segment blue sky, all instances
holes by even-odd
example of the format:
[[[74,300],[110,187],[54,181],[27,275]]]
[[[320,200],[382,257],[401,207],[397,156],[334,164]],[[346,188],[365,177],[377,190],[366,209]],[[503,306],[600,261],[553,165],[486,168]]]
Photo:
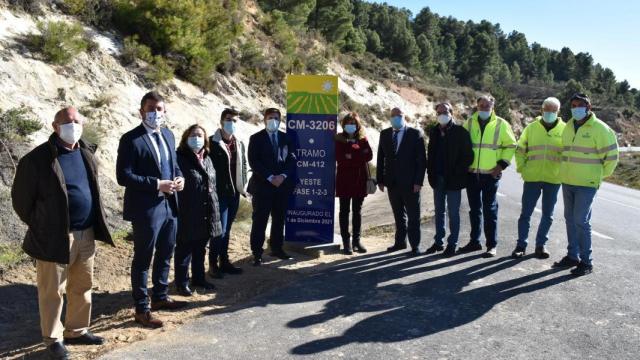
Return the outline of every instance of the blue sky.
[[[588,0],[553,0],[517,1],[410,0],[406,1],[388,0],[386,1],[375,1],[409,9],[415,16],[423,7],[428,7],[434,12],[442,16],[452,16],[460,20],[472,20],[477,22],[484,19],[499,24],[505,33],[516,30],[525,34],[529,42],[537,42],[546,47],[558,50],[565,46],[571,48],[574,53],[587,52],[593,56],[595,62],[612,69],[618,81],[626,79],[634,87],[640,89],[640,1],[632,0],[610,0],[606,1]]]

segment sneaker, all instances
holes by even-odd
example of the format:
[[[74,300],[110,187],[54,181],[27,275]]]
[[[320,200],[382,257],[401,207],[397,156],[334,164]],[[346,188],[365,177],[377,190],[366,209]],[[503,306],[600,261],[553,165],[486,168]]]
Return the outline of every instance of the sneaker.
[[[444,250],[444,247],[441,245],[435,244],[435,243],[425,251],[426,256],[427,255],[432,254]]]
[[[472,242],[470,241],[469,243],[462,247],[458,249],[458,253],[460,254],[472,252],[482,250],[482,245],[478,242]]]
[[[545,246],[536,246],[535,250],[535,254],[536,258],[541,259],[546,259],[550,257],[550,254]]]
[[[513,259],[521,258],[526,254],[526,250],[524,247],[518,246],[517,246],[511,255]]]
[[[575,276],[582,276],[587,275],[593,272],[593,267],[592,265],[588,265],[582,262],[580,262],[575,268],[570,271],[571,274]]]
[[[565,256],[559,261],[555,262],[552,266],[554,268],[570,268],[578,265],[580,262],[567,256]]]
[[[496,256],[497,254],[496,248],[494,247],[489,247],[491,248],[487,248],[486,252],[482,255],[484,258],[492,258]]]

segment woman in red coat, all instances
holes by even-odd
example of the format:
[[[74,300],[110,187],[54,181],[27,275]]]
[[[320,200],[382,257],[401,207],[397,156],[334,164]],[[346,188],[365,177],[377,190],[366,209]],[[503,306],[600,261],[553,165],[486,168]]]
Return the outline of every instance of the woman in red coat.
[[[340,206],[339,213],[339,224],[344,247],[343,252],[348,255],[352,254],[349,230],[349,217],[350,207],[353,214],[353,234],[352,238],[354,251],[365,254],[366,250],[360,243],[361,227],[361,209],[364,199],[367,195],[366,184],[368,177],[368,163],[373,157],[371,148],[366,138],[364,129],[357,113],[353,112],[346,115],[341,121],[343,132],[336,135],[335,152],[337,164],[336,185],[336,195],[339,199]]]

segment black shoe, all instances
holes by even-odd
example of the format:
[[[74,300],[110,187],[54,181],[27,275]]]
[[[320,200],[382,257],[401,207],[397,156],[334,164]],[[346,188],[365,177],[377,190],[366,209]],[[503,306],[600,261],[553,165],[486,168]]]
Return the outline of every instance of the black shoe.
[[[593,267],[594,266],[585,264],[581,261],[575,268],[570,271],[571,274],[575,276],[582,276],[587,275],[593,272]]]
[[[352,249],[347,247],[343,247],[342,253],[345,255],[353,255]]]
[[[410,250],[407,254],[412,257],[420,255],[420,250],[418,248],[414,248]]]
[[[216,279],[223,279],[224,277],[224,273],[222,269],[216,264],[209,268],[208,275],[213,278]]]
[[[48,346],[46,351],[48,355],[49,359],[64,360],[70,359],[69,358],[69,354],[64,345],[62,342],[54,342],[54,343]]]
[[[578,265],[580,262],[567,256],[564,256],[560,261],[556,262],[551,266],[554,268],[570,268]]]
[[[472,252],[482,250],[482,245],[478,242],[469,242],[469,243],[462,247],[458,249],[458,253],[460,254]]]
[[[71,345],[103,345],[106,340],[102,337],[97,336],[88,331],[78,337],[72,338],[64,338],[64,343]]]
[[[200,287],[205,289],[206,290],[215,290],[215,285],[205,280],[201,280],[197,281],[192,281],[192,286],[195,287]]]
[[[447,258],[452,257],[456,255],[456,246],[454,245],[447,245],[447,246],[444,251],[443,250],[442,256],[447,257]]]
[[[263,262],[261,256],[254,256],[253,266],[261,266]]]
[[[511,257],[515,259],[520,258],[521,258],[526,254],[526,250],[524,247],[518,246],[517,246],[513,252],[512,251]]]
[[[401,245],[395,244],[392,246],[387,248],[387,252],[393,252],[406,249],[407,247],[405,243],[405,245]]]
[[[353,251],[359,253],[367,253],[367,249],[361,244],[359,239],[357,240],[353,240]]]
[[[487,248],[486,252],[482,254],[482,257],[487,258],[492,258],[496,256],[497,254],[496,248],[494,247],[490,247],[488,248]]]
[[[277,258],[281,260],[289,260],[294,258],[282,250],[281,250],[279,251],[278,251],[270,253],[270,255]]]
[[[435,244],[435,243],[425,251],[425,254],[429,255],[437,252],[445,250],[443,249],[445,248],[441,245]]]
[[[190,289],[188,285],[184,286],[176,286],[176,291],[178,295],[188,297],[192,296],[193,294],[192,290]]]
[[[243,270],[240,268],[235,266],[229,262],[224,260],[220,269],[222,274],[223,273],[234,275],[242,274]]]
[[[536,246],[535,250],[535,254],[536,258],[541,259],[546,259],[550,257],[550,253],[548,251],[545,246]]]

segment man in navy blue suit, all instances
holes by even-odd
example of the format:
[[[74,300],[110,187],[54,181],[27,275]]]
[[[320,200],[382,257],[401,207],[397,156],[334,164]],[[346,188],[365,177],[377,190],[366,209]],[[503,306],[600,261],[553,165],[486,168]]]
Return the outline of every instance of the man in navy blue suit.
[[[118,152],[116,167],[118,183],[125,187],[123,219],[132,222],[134,245],[134,253],[131,270],[132,293],[135,304],[135,321],[146,327],[158,328],[163,325],[162,321],[151,315],[151,310],[174,310],[185,306],[187,302],[175,301],[168,297],[168,276],[176,239],[178,202],[175,192],[183,190],[184,180],[175,158],[175,139],[171,131],[163,126],[166,112],[163,97],[156,92],[148,92],[141,100],[140,115],[143,119],[141,124],[121,137]],[[147,289],[148,273],[153,257],[153,265],[151,303]]]
[[[252,226],[250,238],[252,252],[254,257],[254,266],[262,265],[262,258],[266,227],[270,214],[272,221],[270,235],[270,241],[271,255],[283,260],[292,259],[283,249],[285,215],[289,196],[294,187],[295,153],[294,147],[284,132],[278,130],[281,119],[281,112],[273,107],[264,111],[264,120],[265,128],[250,137],[248,149],[248,159],[252,172],[247,191],[252,195]]]

